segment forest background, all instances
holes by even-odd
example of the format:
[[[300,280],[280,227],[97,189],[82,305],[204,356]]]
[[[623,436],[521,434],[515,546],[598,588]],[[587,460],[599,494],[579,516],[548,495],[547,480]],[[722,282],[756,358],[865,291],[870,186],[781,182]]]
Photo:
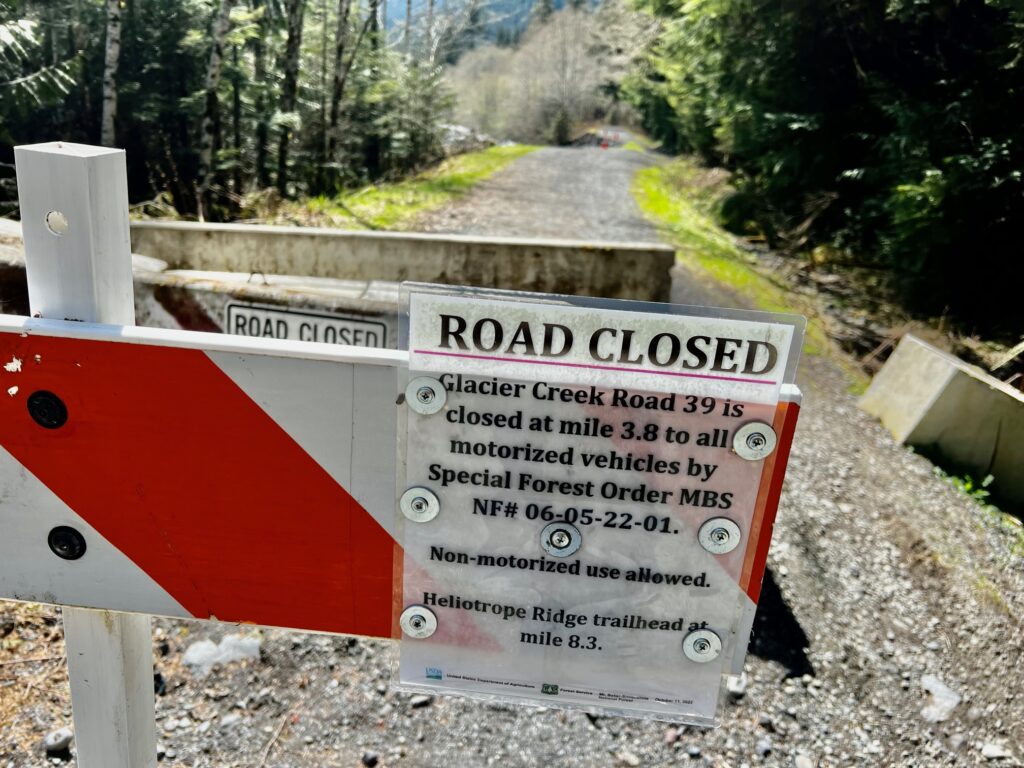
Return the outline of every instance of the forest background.
[[[1024,327],[1017,228],[1024,212],[1024,10],[1013,0],[580,0],[564,5],[550,0],[0,0],[0,214],[16,215],[12,146],[58,138],[123,147],[129,152],[129,193],[139,212],[219,221],[244,218],[255,208],[288,199],[330,198],[352,189],[414,175],[455,149],[465,126],[501,141],[571,143],[589,123],[641,125],[663,153],[688,155],[730,172],[729,192],[716,201],[717,215],[733,233],[808,262],[857,268],[893,289],[910,310],[1013,341]]]

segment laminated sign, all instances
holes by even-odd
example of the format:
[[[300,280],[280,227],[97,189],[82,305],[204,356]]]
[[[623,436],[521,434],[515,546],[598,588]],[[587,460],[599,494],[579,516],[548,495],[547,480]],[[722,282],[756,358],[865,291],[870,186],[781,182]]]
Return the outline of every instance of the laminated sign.
[[[536,295],[471,292],[423,286],[409,289],[403,330],[410,366],[399,387],[407,405],[399,415],[399,525],[404,554],[403,578],[396,594],[394,618],[402,640],[397,682],[404,687],[599,709],[698,724],[714,724],[724,676],[741,670],[798,406],[793,381],[805,321],[792,316]]]

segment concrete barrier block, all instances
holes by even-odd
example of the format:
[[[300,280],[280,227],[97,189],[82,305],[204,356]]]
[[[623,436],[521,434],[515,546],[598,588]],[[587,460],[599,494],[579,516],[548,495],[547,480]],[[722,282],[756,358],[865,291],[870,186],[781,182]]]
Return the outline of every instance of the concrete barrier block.
[[[414,281],[531,291],[667,302],[670,289],[669,271],[675,262],[674,250],[664,245],[647,243],[610,243],[388,232],[372,232],[314,228],[156,221],[132,222],[133,251],[165,260],[175,269],[308,276],[360,281]]]
[[[860,401],[860,407],[878,418],[899,442],[936,452],[958,466],[969,470],[978,480],[990,474],[994,477],[994,487],[1002,497],[1016,504],[1024,504],[1024,394],[979,369],[908,334],[876,376]]]

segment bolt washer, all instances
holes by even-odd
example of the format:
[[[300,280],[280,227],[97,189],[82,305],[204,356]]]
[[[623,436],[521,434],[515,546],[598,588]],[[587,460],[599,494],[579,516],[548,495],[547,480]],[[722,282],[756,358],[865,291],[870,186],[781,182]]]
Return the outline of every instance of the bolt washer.
[[[718,634],[708,629],[700,629],[689,633],[682,641],[683,651],[687,658],[698,663],[704,663],[712,661],[720,656],[722,649],[722,641]]]
[[[763,459],[769,455],[775,450],[777,443],[777,435],[769,424],[762,422],[750,422],[739,428],[734,434],[733,447],[735,453],[745,460],[756,461]]]
[[[698,541],[704,549],[716,555],[725,554],[734,550],[741,541],[741,532],[739,526],[732,520],[722,517],[709,518],[702,524],[698,532]]]
[[[405,517],[411,521],[419,523],[428,522],[436,518],[440,511],[440,503],[438,497],[429,489],[421,487],[412,487],[403,493],[400,499],[400,508]]]
[[[415,412],[422,415],[432,415],[443,409],[447,398],[447,391],[439,380],[428,377],[416,377],[409,382],[405,391],[405,400],[409,407]]]
[[[437,628],[438,624],[436,615],[429,609],[421,605],[413,605],[406,608],[400,616],[400,627],[407,636],[416,639],[425,639],[433,635]]]
[[[541,546],[549,554],[555,557],[568,557],[580,549],[582,542],[581,532],[574,526],[561,520],[549,524],[542,529],[541,536]]]

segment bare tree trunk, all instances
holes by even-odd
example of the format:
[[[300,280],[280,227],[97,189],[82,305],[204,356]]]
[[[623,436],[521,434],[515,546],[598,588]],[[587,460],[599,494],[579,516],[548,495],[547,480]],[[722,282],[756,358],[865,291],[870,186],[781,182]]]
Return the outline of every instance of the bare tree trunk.
[[[348,34],[349,18],[352,0],[338,0],[338,8],[337,25],[330,116],[330,131],[332,135],[337,129],[340,117],[340,108],[345,82],[351,62],[346,67],[345,58],[346,41]]]
[[[412,8],[412,0],[406,0],[406,9],[405,24],[403,38],[403,46],[404,52],[407,56],[410,54],[411,38]]]
[[[121,30],[121,0],[106,0],[106,44],[104,70],[102,85],[103,92],[102,103],[101,135],[100,142],[102,146],[112,147],[115,143],[115,124],[117,109],[117,81],[116,77],[119,63]]]
[[[241,136],[242,106],[241,87],[242,75],[240,67],[239,49],[237,43],[232,49],[233,68],[232,77],[232,98],[233,145],[235,152],[233,175],[233,189],[236,194],[241,195],[243,186],[242,171],[242,140]]]
[[[387,46],[387,37],[388,33],[387,28],[387,0],[380,0],[380,27],[382,35],[382,40],[385,47]]]
[[[317,193],[323,193],[326,187],[327,171],[326,167],[329,155],[327,111],[327,94],[328,6],[327,0],[321,0],[320,11],[320,28],[321,36],[319,90],[320,134],[319,147],[319,159],[316,177],[316,189]]]
[[[261,189],[267,189],[271,184],[268,159],[269,129],[267,89],[266,52],[265,40],[270,36],[269,8],[264,0],[253,0],[253,8],[264,10],[259,22],[259,33],[253,40],[254,76],[256,88],[255,105],[256,121],[255,174],[257,186]]]
[[[428,63],[432,63],[434,55],[433,48],[434,44],[433,38],[434,34],[434,18],[435,0],[428,0],[428,4],[426,22],[426,59]]]
[[[224,50],[224,43],[230,24],[230,12],[235,0],[221,0],[219,9],[214,18],[211,33],[212,43],[205,83],[206,102],[201,126],[197,198],[200,218],[204,219],[208,211],[208,199],[213,173],[212,165],[215,146],[215,137],[219,130],[219,111],[218,90],[223,68]]]
[[[305,0],[288,0],[287,9],[287,38],[284,74],[280,105],[280,111],[285,114],[294,112],[296,108],[298,87],[298,74],[305,7]],[[291,136],[291,129],[286,121],[282,126],[279,141],[277,187],[283,198],[287,192],[288,170],[288,153]]]
[[[349,30],[349,19],[353,0],[338,0],[337,24],[333,68],[332,88],[329,119],[327,131],[327,143],[326,162],[329,166],[335,162],[342,101],[346,81],[362,36],[356,40],[347,62],[345,56],[346,46]],[[326,173],[327,185],[333,185],[336,181],[337,175],[332,166]]]
[[[383,171],[383,142],[378,130],[374,129],[369,132],[364,142],[364,156],[367,173],[371,179],[379,178]],[[370,42],[371,48],[375,53],[379,48],[379,0],[369,0],[368,19],[370,26]],[[372,63],[375,68],[380,66],[375,56]],[[376,71],[375,75],[380,75]]]

